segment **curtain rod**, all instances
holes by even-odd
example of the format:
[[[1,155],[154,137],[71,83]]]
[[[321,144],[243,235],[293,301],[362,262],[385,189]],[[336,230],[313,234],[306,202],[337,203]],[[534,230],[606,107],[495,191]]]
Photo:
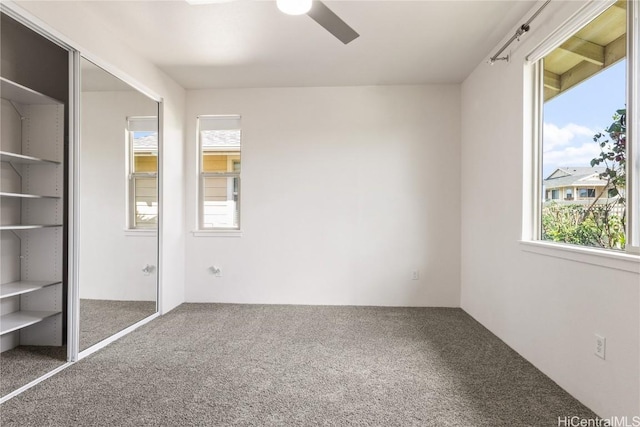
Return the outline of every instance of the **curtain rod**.
[[[548,4],[552,0],[546,0],[544,4],[530,17],[528,21],[523,24],[517,29],[515,33],[502,47],[499,51],[490,58],[489,64],[493,65],[497,61],[509,61],[509,55],[504,56],[499,58],[499,56],[514,40],[519,39],[522,35],[530,30],[530,24],[541,12]]]

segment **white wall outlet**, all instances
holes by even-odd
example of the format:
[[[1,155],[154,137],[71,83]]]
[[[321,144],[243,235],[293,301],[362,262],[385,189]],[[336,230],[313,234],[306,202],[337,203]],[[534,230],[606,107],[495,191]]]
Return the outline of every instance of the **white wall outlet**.
[[[155,269],[155,266],[148,264],[142,268],[142,271],[145,276],[149,276]]]
[[[419,270],[413,270],[412,273],[412,280],[419,280]]]
[[[597,334],[595,334],[595,355],[603,359],[604,360],[605,359],[606,351],[606,338]]]

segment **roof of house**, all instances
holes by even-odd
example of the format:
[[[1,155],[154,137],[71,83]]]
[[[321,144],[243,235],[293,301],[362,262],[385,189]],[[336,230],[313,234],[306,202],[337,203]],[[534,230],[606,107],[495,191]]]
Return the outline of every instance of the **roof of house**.
[[[158,145],[158,141],[157,132],[147,134],[145,131],[145,135],[136,137],[134,137],[133,144],[133,152],[145,151],[143,152],[157,150]]]
[[[587,186],[592,187],[600,187],[605,186],[607,181],[599,177],[599,174],[604,172],[607,169],[603,167],[562,167],[557,169],[543,181],[545,188],[549,189],[574,186],[583,187]]]
[[[545,179],[549,179],[558,178],[564,176],[569,176],[588,175],[596,173],[602,173],[607,169],[604,167],[585,167],[565,166],[557,169]]]
[[[241,144],[241,131],[238,129],[234,129],[230,130],[218,130],[202,131],[202,145],[204,150],[229,149],[239,149]]]

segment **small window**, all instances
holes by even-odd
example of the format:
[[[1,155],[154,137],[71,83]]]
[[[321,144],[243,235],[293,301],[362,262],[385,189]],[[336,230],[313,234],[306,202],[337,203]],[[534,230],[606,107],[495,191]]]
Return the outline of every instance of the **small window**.
[[[199,230],[240,230],[241,154],[241,137],[240,116],[199,116],[198,125],[200,185],[198,202],[199,206]]]
[[[552,200],[558,200],[559,198],[559,190],[555,189],[553,190],[552,191]]]
[[[573,200],[573,189],[567,189],[566,192],[565,196],[565,200],[569,201],[572,200]]]
[[[158,135],[157,131],[158,125],[156,117],[129,117],[127,122],[128,172],[128,229],[157,229],[158,209],[158,187],[157,183],[158,163]]]
[[[596,194],[596,193],[595,189],[591,188],[582,188],[578,190],[579,198],[583,199],[588,198],[595,198]]]

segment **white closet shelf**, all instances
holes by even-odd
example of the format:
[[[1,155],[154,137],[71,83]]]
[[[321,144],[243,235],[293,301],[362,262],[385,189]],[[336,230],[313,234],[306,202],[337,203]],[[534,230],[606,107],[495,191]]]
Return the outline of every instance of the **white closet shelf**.
[[[62,225],[60,224],[51,224],[25,225],[18,224],[16,225],[4,225],[0,226],[0,230],[27,230],[47,228],[58,227],[62,227]]]
[[[58,196],[50,196],[38,195],[30,194],[18,193],[0,192],[0,197],[12,198],[33,199],[60,199],[60,197]]]
[[[55,315],[61,313],[60,311],[19,311],[0,316],[0,335],[16,331],[35,324],[38,323],[47,318]]]
[[[43,288],[61,283],[61,281],[19,281],[2,284],[0,284],[0,299],[5,298],[11,297],[24,294],[31,292],[36,291]]]
[[[63,103],[43,94],[7,79],[0,77],[0,90],[3,98],[11,100],[21,104],[33,104],[38,105],[61,104]]]
[[[31,156],[15,153],[4,151],[0,151],[0,161],[13,163],[20,164],[37,164],[60,165],[61,162],[50,160],[43,159]]]

